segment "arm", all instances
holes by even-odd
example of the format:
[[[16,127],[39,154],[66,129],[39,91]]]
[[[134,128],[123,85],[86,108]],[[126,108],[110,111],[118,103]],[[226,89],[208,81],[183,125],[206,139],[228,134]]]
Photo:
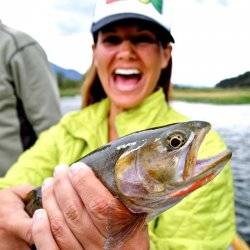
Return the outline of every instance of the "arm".
[[[58,129],[59,126],[53,126],[48,130],[42,133],[39,138],[36,142],[34,146],[27,150],[19,157],[17,162],[12,166],[4,177],[0,178],[0,189],[6,188],[14,186],[21,184],[31,184],[34,186],[38,186],[42,184],[43,180],[53,174],[54,168],[58,164],[59,158],[59,150],[57,144],[57,140],[60,136],[60,128]]]
[[[32,125],[37,135],[41,132],[57,122],[61,116],[58,88],[57,87],[57,83],[51,71],[51,69],[45,53],[39,45],[33,40],[30,39],[25,45],[20,45],[10,59],[9,64],[12,72],[13,82],[15,86],[17,96],[22,100],[23,106],[28,119]]]

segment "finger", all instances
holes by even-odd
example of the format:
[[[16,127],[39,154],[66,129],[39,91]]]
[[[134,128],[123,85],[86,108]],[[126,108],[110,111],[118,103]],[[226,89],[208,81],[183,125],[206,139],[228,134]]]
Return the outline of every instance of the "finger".
[[[103,246],[104,239],[92,222],[92,221],[87,212],[80,198],[72,186],[68,176],[69,168],[65,166],[57,166],[54,175],[54,183],[53,187],[57,202],[63,214],[67,224],[72,232],[84,248],[85,247],[89,247],[92,245],[96,245]]]
[[[15,249],[22,250],[30,250],[30,248],[28,244],[24,241],[17,237],[12,234],[0,229],[0,249],[3,250],[11,250]]]
[[[17,187],[1,191],[1,198],[2,206],[0,210],[0,217],[4,224],[2,228],[11,233],[17,237],[20,238],[29,244],[32,244],[33,242],[31,235],[31,228],[32,220],[24,210],[24,204],[21,198],[32,188],[27,186],[23,186],[21,187]]]
[[[46,211],[43,209],[40,209],[36,210],[33,216],[32,230],[32,234],[34,242],[36,246],[37,250],[46,250],[48,249],[53,250],[57,250],[59,249],[52,235],[50,228],[48,217]]]
[[[31,185],[20,185],[22,186],[18,186],[11,188],[16,195],[22,199],[26,199],[25,198],[29,192],[33,190],[35,188]]]
[[[46,211],[47,212],[50,224],[51,231],[54,238],[57,244],[60,249],[82,249],[79,243],[69,229],[66,223],[63,215],[57,203],[53,190],[53,178],[47,178],[44,183],[42,187],[42,197],[43,207]]]
[[[34,244],[33,243],[31,228],[32,226],[32,220],[30,217],[26,219],[21,214],[20,216],[18,215],[23,213],[18,211],[16,214],[16,216],[10,217],[8,218],[13,222],[8,224],[8,231],[12,233],[26,242],[30,245]],[[25,213],[24,211],[23,214]]]
[[[110,218],[112,209],[117,206],[118,201],[113,196],[95,175],[92,170],[83,163],[79,162],[74,164],[71,166],[70,177],[73,186],[77,192],[85,206],[95,225],[99,230],[105,234],[109,223],[108,219]]]

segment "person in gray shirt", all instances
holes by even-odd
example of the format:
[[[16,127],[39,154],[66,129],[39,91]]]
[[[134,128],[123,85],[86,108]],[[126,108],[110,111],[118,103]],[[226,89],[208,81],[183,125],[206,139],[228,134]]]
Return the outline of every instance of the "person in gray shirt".
[[[60,119],[61,115],[58,86],[55,78],[51,70],[50,64],[44,51],[38,43],[26,33],[9,28],[0,21],[0,176],[4,175],[8,169],[17,159],[22,152],[32,146],[40,133],[54,124]]]

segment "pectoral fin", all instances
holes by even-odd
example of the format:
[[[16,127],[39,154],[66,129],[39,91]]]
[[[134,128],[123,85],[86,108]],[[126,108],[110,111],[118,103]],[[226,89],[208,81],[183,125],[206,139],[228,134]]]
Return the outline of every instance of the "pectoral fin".
[[[117,207],[113,208],[111,206],[110,211],[110,216],[108,216],[108,221],[107,234],[104,249],[107,250],[114,249],[120,246],[121,246],[134,236],[133,235],[138,231],[136,230],[141,230],[145,227],[146,223],[146,214],[135,214],[131,213],[128,209],[121,205]]]

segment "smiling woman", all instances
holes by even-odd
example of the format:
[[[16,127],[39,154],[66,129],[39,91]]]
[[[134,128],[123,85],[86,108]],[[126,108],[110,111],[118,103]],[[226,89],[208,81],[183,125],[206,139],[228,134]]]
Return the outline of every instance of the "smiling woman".
[[[17,238],[30,244],[34,241],[38,248],[45,249],[49,245],[51,249],[102,249],[112,229],[111,225],[122,225],[124,221],[132,220],[134,215],[110,192],[106,188],[89,168],[82,163],[74,164],[68,169],[68,165],[108,142],[136,131],[148,129],[153,127],[186,121],[187,117],[175,111],[168,103],[172,63],[172,44],[174,40],[170,32],[163,6],[167,1],[118,0],[114,1],[98,0],[92,24],[93,46],[93,62],[83,84],[83,106],[82,110],[68,114],[56,125],[42,135],[34,147],[23,154],[4,178],[0,180],[0,187],[5,189],[1,191],[0,203],[4,204],[0,208],[0,227],[7,236],[1,238],[1,244],[11,246],[10,237]],[[161,214],[149,223],[128,230],[134,230],[129,239],[125,243],[121,240],[127,232],[116,231],[117,248],[122,249],[142,249],[220,249],[227,249],[235,234],[233,189],[231,169],[228,163],[221,173],[210,183],[196,191],[173,208]],[[42,191],[42,203],[44,210],[37,210],[32,221],[23,209],[23,198],[30,187],[25,189],[18,187],[6,188],[20,184],[29,183],[36,186],[43,182]],[[227,147],[215,131],[210,131],[200,147],[198,158],[206,159],[217,154]],[[177,137],[170,142],[174,152],[179,149],[177,139],[181,141],[180,131],[176,131]],[[95,165],[101,168],[109,163],[102,156]],[[160,172],[156,182],[165,178],[167,174]],[[175,194],[179,195],[188,191],[179,189]],[[109,153],[108,161],[116,161]],[[177,162],[175,157],[169,162]],[[150,173],[154,166],[149,165]],[[137,181],[132,174],[135,185]],[[194,159],[191,154],[189,161]]]

